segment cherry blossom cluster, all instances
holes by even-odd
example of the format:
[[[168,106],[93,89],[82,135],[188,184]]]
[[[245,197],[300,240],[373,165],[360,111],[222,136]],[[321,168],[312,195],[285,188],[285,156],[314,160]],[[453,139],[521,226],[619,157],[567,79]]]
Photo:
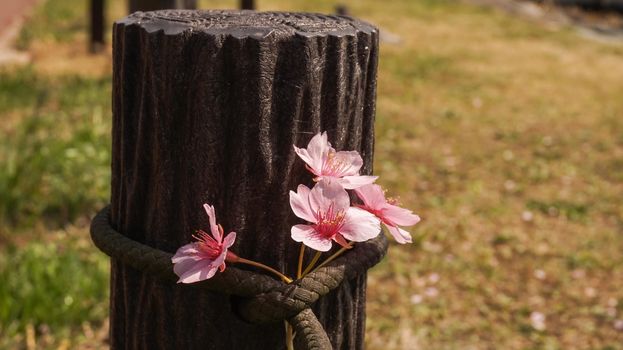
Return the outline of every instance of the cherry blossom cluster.
[[[294,147],[294,151],[303,161],[307,169],[312,173],[315,184],[311,189],[303,184],[299,185],[296,191],[290,191],[290,205],[294,214],[307,223],[294,225],[291,229],[291,236],[294,241],[302,243],[297,274],[297,278],[301,278],[312,269],[322,253],[330,250],[334,241],[342,248],[315,268],[317,269],[357,243],[374,238],[381,233],[381,222],[397,243],[412,243],[411,235],[401,227],[412,226],[419,222],[420,218],[409,210],[397,206],[395,201],[386,197],[382,188],[374,183],[378,177],[358,174],[364,162],[357,151],[336,151],[328,141],[327,132],[316,134],[305,148]],[[286,283],[292,282],[291,278],[263,264],[242,258],[228,250],[235,243],[236,233],[232,232],[225,236],[223,228],[217,224],[214,207],[204,203],[204,207],[209,219],[210,234],[200,230],[194,237],[197,241],[181,246],[173,257],[174,271],[179,277],[178,283],[192,283],[211,278],[219,271],[224,271],[227,262],[249,264],[266,270],[278,276]],[[316,254],[305,270],[302,269],[305,246],[315,250]],[[348,191],[352,191],[361,203],[353,205]]]
[[[290,191],[290,204],[295,215],[309,223],[292,226],[291,234],[294,241],[300,242],[317,251],[330,251],[333,241],[346,248],[350,248],[352,242],[363,242],[379,235],[381,221],[398,243],[408,243],[412,241],[410,234],[398,226],[411,226],[419,222],[420,218],[409,210],[396,206],[394,201],[386,199],[382,188],[374,183],[378,177],[358,175],[364,161],[357,151],[336,151],[328,141],[326,132],[313,136],[306,149],[294,147],[296,153],[306,164],[307,169],[314,175],[316,184],[311,190],[306,185],[299,185],[296,192]],[[363,203],[362,205],[352,206],[347,190],[353,190]]]

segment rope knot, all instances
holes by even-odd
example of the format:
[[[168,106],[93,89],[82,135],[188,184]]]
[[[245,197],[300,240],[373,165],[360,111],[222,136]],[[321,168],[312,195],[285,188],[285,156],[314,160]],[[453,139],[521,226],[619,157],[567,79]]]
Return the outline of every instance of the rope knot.
[[[356,244],[354,248],[317,270],[290,284],[286,284],[266,275],[232,267],[208,280],[198,283],[197,287],[214,292],[219,292],[240,297],[237,312],[244,320],[254,323],[267,323],[288,320],[296,332],[295,345],[298,349],[320,350],[331,349],[331,344],[326,333],[311,309],[312,305],[320,298],[339,286],[343,281],[352,279],[364,273],[382,259],[387,251],[388,243],[384,235],[380,235],[374,239]],[[110,209],[108,205],[93,218],[90,229],[92,241],[105,254],[126,264],[160,279],[174,283],[177,279],[171,261],[172,254],[153,248],[131,239],[116,231],[110,224]]]

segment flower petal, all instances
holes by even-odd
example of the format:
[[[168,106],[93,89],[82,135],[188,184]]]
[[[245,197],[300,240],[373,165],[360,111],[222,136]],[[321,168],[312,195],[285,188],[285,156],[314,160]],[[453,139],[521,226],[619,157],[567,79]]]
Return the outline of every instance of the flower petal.
[[[223,244],[225,248],[226,249],[231,247],[235,242],[236,237],[236,233],[232,231],[224,238]]]
[[[350,199],[347,192],[344,189],[338,182],[334,181],[328,182],[330,181],[319,181],[310,192],[309,197],[310,209],[315,214],[319,212],[326,213],[331,206],[334,212],[344,211],[350,207]]]
[[[381,209],[385,206],[386,202],[385,196],[383,190],[380,185],[372,184],[362,186],[354,189],[354,191],[358,197],[362,200],[365,206],[373,210],[377,210]]]
[[[322,167],[322,163],[326,157],[329,152],[332,148],[328,141],[328,137],[326,132],[322,132],[315,135],[310,141],[307,146],[307,151],[310,157],[316,162],[318,162],[313,165],[318,165],[321,170]]]
[[[203,280],[208,279],[214,276],[217,270],[219,265],[212,264],[212,262],[208,260],[202,260],[189,267],[189,268],[180,275],[178,274],[179,278],[178,283],[191,283],[198,282]],[[176,275],[178,272],[176,270]]]
[[[201,260],[197,260],[190,258],[182,260],[179,260],[175,263],[174,264],[173,268],[176,275],[181,276],[183,275],[193,267],[197,264],[199,264],[203,262]]]
[[[316,222],[314,214],[310,207],[309,198],[310,190],[307,186],[303,185],[299,185],[296,192],[290,191],[290,204],[293,211],[296,216],[309,222]]]
[[[291,236],[294,241],[301,242],[305,245],[315,250],[320,251],[327,251],[331,249],[332,244],[330,239],[325,239],[319,236],[316,232],[313,226],[309,225],[304,225],[300,224],[292,227],[291,232]]]
[[[350,207],[346,213],[345,221],[342,227],[339,231],[346,239],[357,242],[361,242],[376,237],[380,232],[380,220],[372,214],[364,210],[354,207]]]
[[[412,243],[412,238],[409,232],[406,231],[396,226],[393,226],[385,224],[385,226],[388,230],[391,235],[393,236],[397,243],[403,244],[408,243]]]
[[[358,175],[358,173],[363,164],[362,156],[356,151],[339,151],[334,154],[334,158],[330,161],[335,164],[339,164],[340,166],[335,168],[336,172],[333,176],[342,177],[347,176]]]
[[[190,259],[196,261],[201,259],[199,250],[196,248],[197,243],[191,243],[181,247],[177,250],[175,255],[171,259],[174,264],[178,263],[182,261]]]
[[[221,233],[220,233],[217,225],[216,222],[215,210],[213,206],[206,204],[204,204],[204,208],[209,218],[211,232],[214,237],[219,243],[222,242],[222,237]]]
[[[416,224],[420,221],[420,217],[412,212],[411,210],[388,204],[382,209],[383,219],[392,223],[399,226],[411,226]]]
[[[346,189],[355,189],[367,185],[374,183],[378,178],[378,176],[366,176],[356,175],[354,176],[345,176],[339,180],[340,184]]]
[[[294,150],[297,155],[306,163],[312,173],[316,175],[321,175],[322,159],[317,160],[317,159],[312,158],[312,157],[306,149],[294,146]]]
[[[326,132],[315,134],[308,144],[306,149],[294,146],[295,153],[308,165],[314,174],[319,175],[321,174],[323,164],[326,159],[327,155],[332,148],[328,140]]]

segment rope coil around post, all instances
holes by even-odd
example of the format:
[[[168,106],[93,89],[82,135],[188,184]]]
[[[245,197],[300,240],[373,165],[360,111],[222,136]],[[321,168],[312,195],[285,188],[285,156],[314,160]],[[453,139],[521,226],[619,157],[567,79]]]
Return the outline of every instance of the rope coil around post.
[[[311,309],[312,305],[320,298],[339,286],[345,280],[349,280],[363,273],[380,261],[386,253],[388,245],[385,235],[381,234],[374,239],[356,244],[354,248],[317,270],[294,282],[287,284],[266,275],[231,267],[209,279],[198,283],[196,287],[211,291],[241,297],[241,301],[238,305],[238,314],[247,321],[254,323],[268,323],[286,319],[290,322],[296,331],[295,344],[297,349],[306,350],[322,350],[331,349],[329,338]],[[177,279],[171,261],[173,254],[153,248],[131,239],[116,231],[110,224],[110,209],[108,205],[92,219],[90,230],[93,242],[102,252],[130,266],[167,282],[175,283]]]

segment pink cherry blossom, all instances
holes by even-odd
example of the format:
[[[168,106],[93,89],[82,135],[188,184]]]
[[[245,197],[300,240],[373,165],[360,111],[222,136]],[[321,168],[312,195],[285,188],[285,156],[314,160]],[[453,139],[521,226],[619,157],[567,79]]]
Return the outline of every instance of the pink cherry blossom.
[[[341,151],[337,152],[328,141],[326,131],[315,135],[310,141],[307,148],[300,148],[293,146],[296,153],[306,164],[307,169],[316,176],[314,180],[318,182],[322,180],[339,183],[346,189],[353,189],[364,185],[373,183],[379,177],[375,176],[363,176],[359,175],[359,171],[363,164],[363,160],[357,151]]]
[[[372,184],[357,188],[354,190],[357,195],[365,204],[360,207],[375,215],[380,219],[397,242],[403,244],[412,242],[411,235],[406,231],[397,226],[411,226],[417,224],[420,220],[420,216],[413,214],[410,210],[399,207],[395,205],[395,201],[386,199],[383,190],[380,185]]]
[[[320,251],[327,251],[331,249],[333,240],[342,246],[348,247],[348,240],[358,242],[366,241],[378,235],[380,231],[380,220],[365,210],[350,206],[350,199],[347,193],[340,184],[321,181],[310,190],[306,185],[299,185],[296,192],[290,191],[290,204],[295,215],[311,224],[299,224],[292,227],[291,236],[295,241],[300,242],[313,249]]]
[[[204,203],[204,208],[209,218],[210,228],[212,236],[201,230],[197,231],[197,235],[193,236],[197,241],[183,246],[177,250],[176,254],[171,258],[174,265],[174,272],[180,277],[177,283],[192,283],[208,279],[214,276],[219,268],[221,272],[226,268],[225,261],[234,262],[238,260],[237,256],[227,250],[235,243],[236,233],[231,231],[224,239],[223,228],[216,224],[215,213],[214,207]]]

